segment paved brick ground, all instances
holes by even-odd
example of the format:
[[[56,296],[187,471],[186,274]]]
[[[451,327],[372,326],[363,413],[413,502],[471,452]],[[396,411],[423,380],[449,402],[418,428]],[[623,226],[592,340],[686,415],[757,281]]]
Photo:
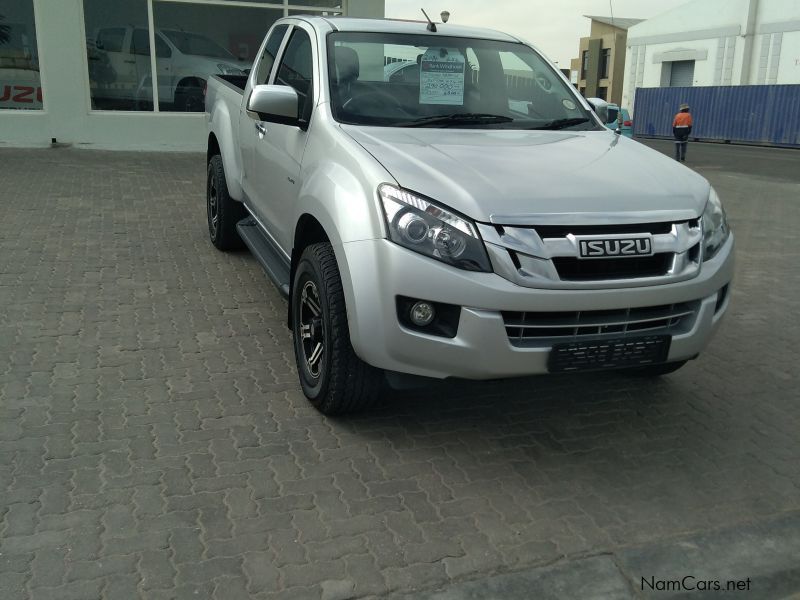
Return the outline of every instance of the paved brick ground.
[[[249,254],[220,255],[206,240],[203,195],[204,170],[201,156],[0,149],[0,564],[0,598],[350,598],[437,587],[456,581],[792,513],[800,509],[800,406],[797,383],[800,198],[796,154],[732,148],[702,152],[693,146],[689,153],[726,199],[740,247],[737,278],[730,318],[707,354],[675,375],[653,383],[609,375],[448,384],[386,399],[383,409],[353,419],[327,420],[306,405],[296,381],[284,304]],[[759,160],[786,166],[768,178],[748,173]]]

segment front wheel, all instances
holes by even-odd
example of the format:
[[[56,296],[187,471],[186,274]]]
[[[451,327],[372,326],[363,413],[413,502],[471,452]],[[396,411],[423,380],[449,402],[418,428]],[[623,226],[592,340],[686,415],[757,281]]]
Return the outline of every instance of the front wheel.
[[[363,362],[355,353],[350,340],[344,295],[339,271],[332,247],[329,243],[318,243],[309,246],[304,250],[298,263],[292,290],[292,319],[295,356],[301,386],[307,398],[322,414],[333,415],[363,410],[373,404],[380,394],[384,377],[381,371]]]

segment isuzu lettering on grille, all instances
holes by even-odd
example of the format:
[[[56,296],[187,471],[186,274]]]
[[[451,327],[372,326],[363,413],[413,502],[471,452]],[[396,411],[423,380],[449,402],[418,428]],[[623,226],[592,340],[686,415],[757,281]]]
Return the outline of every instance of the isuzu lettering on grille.
[[[622,258],[636,256],[649,256],[653,255],[652,239],[649,237],[623,238],[608,238],[600,239],[596,238],[586,239],[577,238],[579,245],[579,258]]]

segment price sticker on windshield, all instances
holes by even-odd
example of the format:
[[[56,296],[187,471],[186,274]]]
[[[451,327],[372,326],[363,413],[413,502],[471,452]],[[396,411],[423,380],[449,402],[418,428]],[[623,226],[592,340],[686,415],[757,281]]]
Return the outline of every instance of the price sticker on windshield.
[[[420,60],[420,104],[447,105],[463,105],[464,101],[465,73],[465,57],[457,49],[432,47],[427,50]]]

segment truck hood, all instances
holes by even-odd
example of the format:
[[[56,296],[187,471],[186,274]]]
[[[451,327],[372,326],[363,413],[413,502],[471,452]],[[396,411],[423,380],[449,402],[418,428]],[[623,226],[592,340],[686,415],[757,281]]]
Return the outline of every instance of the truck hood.
[[[702,215],[709,194],[709,184],[704,178],[660,153],[609,131],[572,132],[562,131],[527,131],[472,129],[407,129],[342,125],[343,129],[379,161],[400,186],[440,202],[478,221],[506,224],[579,224],[639,222],[690,219]]]

